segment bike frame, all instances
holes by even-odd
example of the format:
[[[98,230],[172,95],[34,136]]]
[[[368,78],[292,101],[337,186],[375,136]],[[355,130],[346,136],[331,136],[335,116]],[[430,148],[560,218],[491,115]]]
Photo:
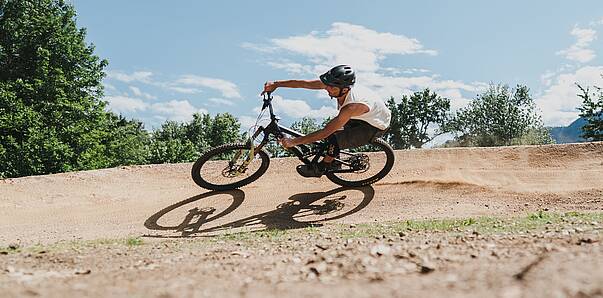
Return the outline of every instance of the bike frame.
[[[254,153],[262,149],[270,140],[270,136],[272,135],[277,139],[283,138],[286,134],[295,137],[300,137],[305,135],[301,133],[284,126],[277,123],[281,119],[275,115],[273,109],[271,92],[266,92],[264,95],[262,111],[269,108],[271,122],[265,127],[260,126],[251,138],[252,141],[259,136],[260,132],[264,134],[263,138],[259,145],[255,148]],[[288,149],[290,151],[301,161],[306,164],[317,163],[320,157],[324,156],[324,149],[321,142],[313,142],[311,147],[307,144],[295,146]],[[314,156],[311,160],[308,158]]]

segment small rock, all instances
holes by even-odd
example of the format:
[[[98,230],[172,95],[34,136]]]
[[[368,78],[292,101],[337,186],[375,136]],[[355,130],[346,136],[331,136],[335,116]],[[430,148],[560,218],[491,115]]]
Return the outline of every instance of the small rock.
[[[320,244],[315,244],[316,247],[322,250],[326,250],[329,248],[319,245]]]
[[[389,246],[381,245],[376,245],[371,248],[370,254],[373,256],[378,256],[387,255],[391,253],[391,249]]]
[[[422,262],[420,266],[420,273],[425,274],[430,273],[434,271],[435,271],[435,267],[432,263],[425,261],[426,262]]]
[[[320,262],[315,266],[309,268],[311,272],[312,274],[313,272],[316,276],[320,276],[322,273],[326,272],[327,266],[328,265],[324,262]]]
[[[355,224],[350,224],[349,227],[351,228],[355,228],[358,226]]]
[[[237,251],[235,251],[231,253],[231,255],[236,256],[240,256],[244,258],[248,258],[250,255],[248,253]]]
[[[581,238],[578,242],[577,244],[580,245],[584,243],[587,244],[591,244],[597,242],[598,242],[598,241],[591,238]]]
[[[75,271],[75,274],[78,275],[86,275],[91,273],[91,270],[89,269],[85,270],[81,270],[79,269]]]

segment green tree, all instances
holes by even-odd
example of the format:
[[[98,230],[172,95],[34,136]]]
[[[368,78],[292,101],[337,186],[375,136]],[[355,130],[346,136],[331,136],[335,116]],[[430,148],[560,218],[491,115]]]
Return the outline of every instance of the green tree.
[[[236,118],[228,113],[218,114],[212,118],[209,114],[201,114],[195,113],[191,121],[182,123],[173,121],[167,121],[158,129],[151,134],[150,151],[150,162],[155,163],[169,163],[190,162],[195,160],[204,152],[210,148],[224,144],[241,141],[242,137],[240,133],[240,124]]]
[[[490,85],[485,92],[477,96],[467,107],[460,109],[456,115],[448,124],[445,130],[456,135],[455,141],[462,146],[500,146],[513,145],[544,144],[553,142],[547,130],[543,127],[541,117],[537,112],[535,104],[526,86],[518,85],[514,92],[507,85]]]
[[[228,143],[236,142],[241,140],[240,129],[240,124],[237,118],[227,112],[222,114],[218,114],[213,118],[207,139],[210,146],[213,147]]]
[[[173,121],[167,121],[162,124],[161,128],[153,131],[151,138],[150,153],[150,163],[175,163],[192,161],[196,159],[199,155],[195,145],[188,137],[186,124]]]
[[[121,116],[117,116],[113,114],[108,114],[109,121],[108,134],[105,143],[105,148],[104,159],[109,160],[108,166],[111,167],[121,165],[144,164],[148,163],[150,157],[149,155],[150,137],[149,132],[145,130],[142,122],[135,120],[129,120]]]
[[[186,138],[194,144],[196,153],[200,154],[207,150],[211,146],[209,138],[210,138],[209,133],[212,129],[212,125],[213,121],[211,116],[206,113],[202,114],[198,113],[193,114],[193,119],[184,126]]]
[[[404,95],[398,104],[392,96],[388,101],[387,105],[391,112],[392,117],[389,130],[386,137],[392,146],[396,149],[420,148],[435,137],[443,133],[439,128],[445,125],[449,119],[450,101],[449,99],[441,97],[427,88],[420,92],[416,92],[409,96]],[[433,130],[432,134],[429,130]]]
[[[103,70],[107,62],[94,55],[94,47],[85,43],[85,30],[76,28],[74,8],[61,0],[2,0],[0,5],[0,143],[4,153],[1,158],[0,173],[7,177],[59,172],[100,167],[112,163],[98,160],[106,149],[103,144],[106,140],[107,114],[104,109],[106,104],[101,101]]]
[[[321,129],[321,126],[319,126],[314,118],[308,117],[303,117],[300,121],[296,121],[292,123],[291,128],[292,129],[306,135]]]
[[[581,112],[580,116],[586,120],[587,124],[582,127],[582,137],[587,140],[592,141],[603,141],[603,92],[601,88],[595,86],[596,92],[590,92],[590,88],[584,88],[578,84],[578,86],[583,93],[578,95],[583,101],[582,105],[579,109]]]

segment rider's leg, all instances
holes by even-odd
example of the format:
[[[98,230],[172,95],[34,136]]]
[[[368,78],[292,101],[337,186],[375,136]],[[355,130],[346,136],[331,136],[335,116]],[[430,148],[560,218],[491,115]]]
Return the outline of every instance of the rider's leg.
[[[297,168],[299,173],[307,177],[320,177],[327,171],[330,169],[336,169],[341,167],[341,163],[334,164],[333,160],[337,158],[341,149],[346,149],[353,148],[368,144],[375,138],[380,130],[361,120],[350,120],[344,126],[343,130],[336,132],[327,138],[327,150],[325,156],[319,164],[307,165],[301,165]]]
[[[327,147],[326,154],[322,161],[323,164],[330,164],[334,159],[338,157],[340,151],[338,142],[336,134],[333,134],[327,138]]]

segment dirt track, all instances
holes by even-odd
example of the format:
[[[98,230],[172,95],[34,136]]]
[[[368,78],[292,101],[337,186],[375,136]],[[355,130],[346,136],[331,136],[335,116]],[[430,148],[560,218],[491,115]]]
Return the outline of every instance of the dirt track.
[[[575,236],[561,227],[554,233],[478,238],[470,232],[463,241],[449,235],[411,234],[402,239],[349,242],[329,234],[329,223],[355,223],[435,218],[464,218],[488,215],[511,217],[538,210],[555,211],[603,211],[603,145],[596,143],[526,147],[446,149],[397,151],[395,167],[386,178],[372,186],[358,189],[343,189],[325,179],[307,179],[296,175],[296,159],[274,159],[265,177],[242,189],[229,192],[209,192],[196,186],[190,178],[190,164],[138,166],[74,173],[0,180],[0,247],[55,243],[64,240],[85,240],[141,237],[153,245],[135,249],[106,246],[35,256],[25,253],[0,257],[0,296],[25,296],[41,294],[45,296],[145,296],[147,292],[157,296],[297,296],[302,290],[309,295],[346,296],[410,296],[430,294],[438,296],[478,296],[494,293],[502,297],[566,295],[585,297],[603,295],[601,224],[597,222],[577,227]],[[241,252],[240,242],[182,248],[182,244],[226,232],[271,229],[287,230],[326,224],[318,236],[307,235],[272,243],[257,243],[246,248],[249,252]],[[531,287],[513,280],[512,275],[547,253],[542,267],[534,275],[552,279],[546,283],[538,278],[529,279]],[[339,272],[350,263],[363,270],[349,269],[353,277],[336,275],[317,286],[310,278],[315,263],[322,264],[321,270]],[[442,261],[432,278],[424,279],[417,261],[430,257]],[[391,246],[390,259],[377,258],[370,247]],[[441,245],[457,247],[454,251],[442,252]],[[93,273],[76,271],[82,268],[93,268]],[[404,271],[393,274],[391,268]],[[154,285],[162,289],[149,291]],[[575,247],[576,243],[592,245]],[[84,274],[86,283],[78,280]],[[412,250],[420,256],[409,255]]]
[[[92,171],[0,180],[0,246],[16,243],[27,245],[38,243],[52,243],[60,240],[114,238],[145,235],[175,236],[198,231],[215,232],[217,227],[224,229],[240,227],[253,229],[269,227],[302,227],[315,220],[349,223],[427,218],[464,217],[495,214],[509,216],[540,209],[557,210],[603,210],[603,143],[525,147],[449,149],[397,151],[395,167],[386,178],[369,188],[357,190],[344,190],[326,179],[301,178],[295,171],[296,159],[273,159],[267,173],[256,182],[237,191],[223,193],[207,191],[196,186],[190,178],[190,164],[137,166]],[[345,205],[338,213],[331,213],[326,216],[308,216],[307,211],[311,206],[333,197],[342,198]]]

